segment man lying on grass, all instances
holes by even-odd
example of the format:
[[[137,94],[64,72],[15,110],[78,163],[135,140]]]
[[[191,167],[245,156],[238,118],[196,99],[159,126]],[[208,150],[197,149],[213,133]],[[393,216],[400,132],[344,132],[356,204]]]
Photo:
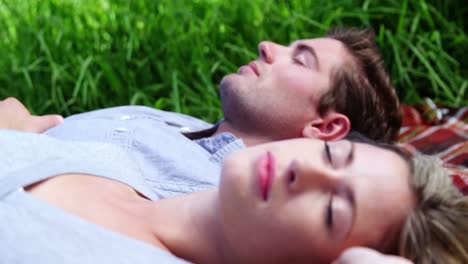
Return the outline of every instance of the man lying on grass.
[[[303,137],[312,137],[327,140],[343,139],[350,130],[356,131],[373,140],[390,142],[396,138],[401,122],[398,98],[386,72],[372,33],[368,30],[336,29],[327,34],[325,38],[298,40],[285,47],[268,41],[258,44],[259,55],[258,59],[240,67],[239,71],[224,77],[219,85],[224,119],[212,126],[194,118],[140,107],[113,108],[102,111],[88,113],[71,119],[98,119],[103,116],[121,119],[121,125],[131,131],[133,123],[143,126],[152,125],[137,121],[139,114],[148,114],[171,127],[186,133],[192,139],[209,138],[196,143],[203,146],[214,145],[221,140],[224,143],[238,140],[239,145],[249,146],[276,140]],[[89,124],[86,137],[103,133],[95,125]],[[68,132],[66,127],[50,133],[59,136]],[[112,129],[114,124],[107,123],[101,127]],[[196,128],[209,128],[209,130],[201,132]]]

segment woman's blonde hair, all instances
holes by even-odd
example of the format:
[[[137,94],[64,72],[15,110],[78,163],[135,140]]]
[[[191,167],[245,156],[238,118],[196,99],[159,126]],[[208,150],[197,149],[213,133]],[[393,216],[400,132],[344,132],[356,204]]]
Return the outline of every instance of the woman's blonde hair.
[[[399,254],[417,263],[468,263],[468,197],[464,197],[461,193],[453,184],[446,170],[441,165],[441,161],[435,157],[425,156],[417,156],[413,158],[413,175],[410,180],[410,184],[416,196],[416,205],[413,211],[408,215],[401,231],[399,245]]]

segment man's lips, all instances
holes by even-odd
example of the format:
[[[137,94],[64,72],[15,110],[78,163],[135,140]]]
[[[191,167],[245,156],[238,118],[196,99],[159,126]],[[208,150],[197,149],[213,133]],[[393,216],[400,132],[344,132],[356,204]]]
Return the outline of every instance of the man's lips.
[[[259,75],[259,71],[257,65],[254,61],[253,61],[248,64],[249,68],[250,66],[254,72],[258,77]]]
[[[275,160],[273,155],[269,151],[259,157],[256,164],[257,180],[259,190],[261,195],[264,200],[268,200],[268,195],[270,191],[274,175],[275,175]]]
[[[239,68],[239,73],[242,73],[246,71],[250,71],[257,76],[259,76],[259,71],[257,65],[254,61],[253,61],[248,64],[249,65],[244,65]]]

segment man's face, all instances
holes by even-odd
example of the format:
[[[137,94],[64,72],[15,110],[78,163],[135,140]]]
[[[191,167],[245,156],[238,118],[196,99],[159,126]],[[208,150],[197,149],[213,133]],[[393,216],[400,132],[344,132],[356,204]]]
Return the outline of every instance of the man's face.
[[[259,58],[247,65],[241,66],[238,72],[224,77],[221,82],[220,91],[225,120],[235,128],[254,135],[268,135],[276,139],[302,137],[302,130],[306,124],[318,118],[317,106],[322,95],[329,90],[331,73],[333,68],[341,66],[349,56],[342,43],[330,38],[320,38],[316,39],[297,40],[288,46],[284,46],[270,42],[260,42],[259,47]]]

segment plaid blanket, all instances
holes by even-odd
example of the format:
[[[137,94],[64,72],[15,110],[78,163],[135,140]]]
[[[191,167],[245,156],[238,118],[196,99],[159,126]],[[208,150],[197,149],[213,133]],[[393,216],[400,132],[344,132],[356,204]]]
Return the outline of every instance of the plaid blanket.
[[[468,195],[468,107],[464,107],[457,109],[445,108],[435,105],[431,100],[427,99],[424,103],[412,106],[402,105],[403,115],[404,115],[402,128],[400,129],[399,140],[399,145],[405,150],[411,154],[424,154],[437,156],[444,162],[444,166],[448,168],[452,177],[454,183],[464,195]]]

